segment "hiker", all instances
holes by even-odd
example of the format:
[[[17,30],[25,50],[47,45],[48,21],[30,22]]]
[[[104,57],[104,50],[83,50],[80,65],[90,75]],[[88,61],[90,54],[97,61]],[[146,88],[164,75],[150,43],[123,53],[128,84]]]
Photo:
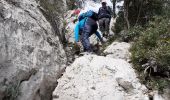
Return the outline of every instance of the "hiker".
[[[107,4],[105,0],[102,0],[101,5],[102,3],[102,7],[100,7],[98,12],[99,26],[100,31],[103,33],[103,37],[107,38],[109,34],[109,30],[110,24],[112,13],[111,9],[108,5],[107,7]]]
[[[84,50],[84,52],[93,52],[92,48],[91,47],[89,37],[93,34],[95,33],[96,35],[102,43],[104,43],[103,40],[100,35],[98,31],[97,32],[98,26],[96,21],[98,20],[97,13],[94,12],[90,10],[91,11],[87,11],[87,12],[80,15],[78,19],[79,21],[76,26],[74,31],[75,35],[75,40],[78,45],[81,42],[83,46]],[[79,34],[80,36],[80,41],[79,38]]]

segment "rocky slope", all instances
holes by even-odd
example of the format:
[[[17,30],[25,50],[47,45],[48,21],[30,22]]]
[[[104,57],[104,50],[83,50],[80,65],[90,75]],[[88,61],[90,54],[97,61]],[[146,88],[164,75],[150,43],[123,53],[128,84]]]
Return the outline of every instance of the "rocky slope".
[[[69,66],[66,69],[63,76],[58,80],[64,70],[68,61],[66,54],[62,46],[62,43],[65,42],[63,33],[65,33],[65,25],[63,24],[68,24],[71,36],[69,43],[74,41],[73,33],[74,23],[70,23],[70,19],[66,20],[69,23],[65,23],[64,14],[67,8],[65,0],[0,0],[0,100],[72,100],[131,100],[148,100],[149,98],[146,87],[140,83],[134,70],[129,62],[130,53],[129,52],[130,44],[122,42],[123,43],[115,42],[113,43],[104,50],[104,56],[100,56],[92,54],[83,56],[78,58]],[[91,1],[87,1],[85,8],[82,12],[88,10],[92,9],[97,10],[100,4]],[[156,92],[152,94],[154,100],[168,100],[169,89],[164,97],[163,97]],[[111,4],[110,0],[105,0],[110,4]],[[70,63],[75,59],[71,59]],[[57,80],[59,85],[57,87]],[[94,40],[93,36],[91,40]],[[91,41],[95,43],[97,41]],[[52,96],[52,91],[53,93],[53,99]]]
[[[130,55],[129,50],[130,46],[128,43],[124,43],[114,42],[105,50],[104,51],[104,55],[105,53],[106,57],[102,56],[92,55],[86,55],[82,57],[75,59],[75,61],[71,65],[67,67],[63,77],[58,80],[58,85],[53,93],[53,100],[112,100],[114,97],[114,100],[130,100],[128,99],[137,100],[149,100],[149,98],[147,94],[148,91],[145,86],[140,83],[135,72],[130,63],[128,63]],[[75,24],[71,21],[75,19],[71,15],[72,11],[69,11],[67,15],[68,29],[68,34],[65,36],[69,35],[68,37],[69,42],[73,42],[74,37],[73,32],[74,26]],[[97,12],[97,9],[101,6],[100,3],[95,3],[91,1],[87,1],[85,5],[85,8],[81,10],[81,14],[82,13],[88,10],[93,10]],[[97,43],[93,40],[97,40],[93,37],[91,39],[93,44]],[[108,4],[110,4],[110,0],[107,0]]]
[[[53,93],[54,100],[114,100],[149,100],[149,98],[147,95],[147,91],[148,91],[145,86],[140,83],[131,64],[127,62],[128,58],[129,52],[127,52],[130,47],[131,46],[127,43],[123,43],[115,42],[104,51],[109,55],[105,57],[104,56],[90,55],[85,55],[81,57],[76,59],[74,63],[70,66],[66,68],[66,72],[64,73],[63,77],[58,80],[58,82],[59,82],[57,87]]]
[[[0,0],[0,100],[17,100],[15,99],[22,100],[50,100],[52,92],[54,88],[57,84],[57,79],[60,75],[65,66],[66,62],[66,58],[65,53],[57,35],[56,35],[58,30],[58,35],[61,30],[57,27],[53,27],[45,17],[42,12],[42,8],[45,12],[49,10],[47,8],[43,8],[40,4],[45,3],[37,0]],[[58,2],[63,3],[63,0],[55,1],[51,0],[48,2],[53,2],[57,3]],[[59,19],[54,19],[61,23]],[[59,17],[61,16],[56,16]]]
[[[130,44],[122,42],[122,43],[117,42],[113,42],[110,46],[108,46],[106,50],[105,49],[103,54],[107,56],[87,55],[83,56],[76,59],[75,60],[71,65],[67,67],[65,72],[63,76],[58,81],[58,85],[53,93],[53,100],[169,100],[168,93],[169,95],[169,90],[168,90],[162,95],[159,94],[158,91],[154,91],[150,92],[146,87],[139,82],[138,76],[130,63],[129,64],[131,54],[129,52]],[[71,17],[71,15],[73,11],[69,11],[66,15],[67,19],[66,18],[68,32],[66,36],[69,42],[74,42],[74,37],[73,32],[75,24],[73,21],[74,19],[75,21],[75,17]],[[81,13],[82,13],[88,10],[92,10],[97,12],[97,9],[101,6],[100,3],[91,1],[85,0],[85,8],[81,9]],[[92,36],[90,40],[92,44],[96,44],[96,39]],[[120,0],[120,2],[117,1],[117,6],[122,6],[123,4],[123,0]],[[113,18],[111,24],[113,25],[115,20]],[[110,0],[106,0],[109,5],[110,5]],[[119,9],[116,9],[117,14]]]

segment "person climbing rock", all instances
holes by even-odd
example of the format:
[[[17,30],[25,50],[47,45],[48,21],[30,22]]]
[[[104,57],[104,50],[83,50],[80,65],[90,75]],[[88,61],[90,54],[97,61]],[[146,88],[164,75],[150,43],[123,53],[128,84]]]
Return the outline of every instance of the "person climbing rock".
[[[104,43],[103,40],[100,35],[98,31],[97,32],[98,26],[96,21],[98,20],[97,12],[96,14],[95,12],[90,10],[91,11],[87,11],[87,12],[80,15],[78,19],[79,21],[76,25],[74,32],[75,34],[75,40],[77,44],[80,44],[80,42],[82,43],[84,50],[84,52],[93,52],[93,49],[91,47],[89,37],[93,34],[95,33],[101,42]],[[79,34],[80,36],[80,41],[79,38]]]
[[[108,6],[107,5],[106,1],[104,0],[102,0],[101,5],[102,3],[102,7],[100,7],[98,12],[99,24],[99,28],[102,33],[103,33],[103,37],[107,38],[109,34],[110,20],[111,22],[112,11],[110,7]]]

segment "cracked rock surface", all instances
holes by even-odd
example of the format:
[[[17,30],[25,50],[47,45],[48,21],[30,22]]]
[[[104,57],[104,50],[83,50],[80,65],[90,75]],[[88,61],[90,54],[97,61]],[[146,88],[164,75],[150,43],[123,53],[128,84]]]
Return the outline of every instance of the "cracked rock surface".
[[[52,27],[39,9],[39,4],[34,0],[0,0],[0,100],[4,99],[7,100],[50,100],[52,92],[54,88],[57,84],[57,79],[60,75],[65,66],[66,60],[65,53],[62,46],[59,41],[58,37],[54,33]]]
[[[131,59],[129,58],[130,56],[130,51],[129,53],[130,45],[131,44],[124,42],[120,42],[122,43],[117,42],[113,42],[111,45],[106,48],[106,50],[104,50],[104,52],[107,56],[108,57],[122,59],[127,60]]]
[[[93,55],[85,55],[81,57],[76,59],[74,63],[70,66],[66,68],[66,72],[64,74],[58,81],[58,85],[53,93],[53,100],[149,100],[148,96],[145,94],[147,91],[146,87],[140,83],[135,72],[130,63],[128,63],[125,59],[117,58],[117,55],[114,59],[114,57],[108,57]],[[122,43],[117,43],[115,44],[125,46],[128,44]],[[119,53],[119,56],[125,56],[124,53]],[[121,49],[120,51],[125,48],[118,48]],[[112,47],[111,45],[110,48]]]

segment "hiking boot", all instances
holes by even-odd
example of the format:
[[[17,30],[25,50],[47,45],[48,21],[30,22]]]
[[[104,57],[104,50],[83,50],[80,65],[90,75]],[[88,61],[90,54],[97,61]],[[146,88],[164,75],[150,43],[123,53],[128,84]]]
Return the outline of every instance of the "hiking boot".
[[[106,39],[107,35],[104,31],[103,33],[103,37],[105,37]]]
[[[83,52],[79,54],[81,55],[80,56],[88,55],[92,55],[96,53],[92,52]]]
[[[106,38],[109,38],[109,31],[107,31],[106,34]]]

